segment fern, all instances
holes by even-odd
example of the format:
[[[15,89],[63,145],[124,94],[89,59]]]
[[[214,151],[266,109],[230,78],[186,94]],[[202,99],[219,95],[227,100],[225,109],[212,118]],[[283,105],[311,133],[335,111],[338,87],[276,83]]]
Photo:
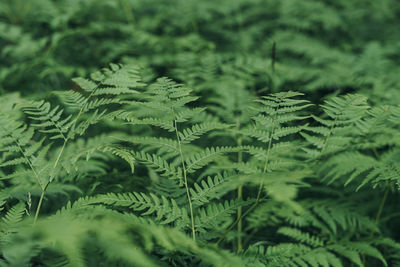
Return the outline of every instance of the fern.
[[[208,181],[202,180],[200,184],[195,183],[191,189],[190,190],[192,197],[192,198],[194,205],[200,206],[210,202],[213,198],[217,198],[218,194],[218,190],[225,182],[226,184],[226,180],[230,178],[230,174],[224,173],[224,175],[219,174],[212,178],[208,175],[207,180]]]
[[[312,127],[308,127],[307,130],[312,132],[313,135],[302,133],[303,136],[314,148],[306,148],[305,151],[312,157],[320,157],[324,155],[334,153],[344,149],[351,141],[354,135],[356,136],[358,132],[354,132],[354,128],[362,119],[366,111],[370,107],[366,104],[367,99],[360,95],[349,95],[341,97],[335,97],[326,101],[322,107],[327,118],[320,118],[314,115],[313,118],[322,126]]]
[[[138,110],[137,114],[145,113],[147,117],[143,118],[138,118],[132,117],[133,113],[126,113],[116,114],[114,117],[128,121],[131,124],[142,124],[160,127],[171,132],[175,132],[175,139],[169,138],[155,138],[137,139],[129,138],[122,140],[134,143],[147,144],[148,149],[156,148],[160,154],[166,151],[159,146],[166,145],[169,155],[168,157],[160,155],[145,153],[136,153],[136,158],[152,167],[153,170],[160,173],[164,176],[180,180],[180,184],[185,187],[189,208],[189,212],[191,219],[193,240],[195,237],[195,218],[192,200],[192,191],[189,184],[188,174],[194,173],[211,162],[216,160],[218,156],[225,153],[238,151],[238,148],[228,147],[216,148],[212,147],[201,152],[188,156],[184,156],[185,147],[201,136],[212,130],[223,129],[229,126],[220,123],[212,122],[207,122],[200,124],[194,124],[188,128],[178,129],[178,124],[188,123],[192,118],[204,110],[201,108],[187,108],[186,104],[194,101],[198,98],[190,95],[190,90],[183,87],[166,78],[163,78],[156,81],[143,96],[139,97],[139,101],[133,101],[129,103],[134,109]],[[174,158],[175,161],[171,163],[168,162],[169,157]],[[177,166],[180,161],[180,167],[174,167]],[[144,142],[137,142],[142,139]],[[148,116],[153,114],[153,118]],[[141,111],[143,108],[146,112]]]
[[[1,265],[44,264],[55,266],[120,265],[156,266],[165,265],[188,266],[339,266],[372,264],[391,265],[398,247],[397,241],[389,239],[397,214],[393,207],[385,208],[384,204],[395,200],[394,190],[399,176],[397,168],[398,118],[399,113],[396,107],[370,107],[361,95],[347,95],[328,98],[322,106],[323,114],[319,115],[302,93],[282,92],[257,97],[255,91],[236,85],[230,88],[238,69],[224,69],[220,92],[209,89],[210,94],[203,97],[194,96],[192,90],[167,78],[160,78],[149,85],[142,83],[135,66],[113,65],[94,74],[88,79],[74,78],[75,89],[68,92],[57,92],[62,104],[54,103],[58,100],[25,101],[13,96],[14,104],[8,106],[0,116],[0,187],[1,231]],[[387,188],[380,202],[375,201],[379,196],[379,190],[373,189],[381,185]],[[196,94],[203,95],[202,87],[195,87]],[[359,203],[363,201],[369,204],[362,208]],[[374,186],[366,190],[367,183]]]
[[[136,211],[140,211],[142,216],[157,215],[154,219],[156,221],[161,223],[159,224],[168,224],[172,222],[175,222],[181,225],[188,223],[186,210],[179,208],[177,204],[173,199],[169,200],[164,197],[158,198],[156,195],[152,194],[149,195],[136,193],[130,194],[122,194],[118,195],[109,193],[109,194],[102,196],[97,196],[93,199],[88,201],[88,203],[93,204],[99,203],[104,204],[110,205],[114,207],[128,207]],[[183,221],[179,223],[178,219]]]
[[[20,204],[15,205],[8,211],[7,212],[2,219],[0,226],[0,246],[2,247],[6,245],[11,241],[11,235],[16,233],[17,231],[18,233],[18,225],[22,220],[23,216],[25,213],[25,205],[22,203],[18,203]]]
[[[400,266],[399,223],[399,121],[400,117],[399,16],[399,1],[239,0],[235,1],[77,0],[60,1],[40,0],[3,0],[0,6],[0,266],[317,266]],[[124,64],[106,64],[117,60]]]
[[[61,119],[61,115],[63,114],[63,109],[60,108],[60,106],[57,106],[51,110],[50,103],[42,101],[35,103],[27,104],[24,108],[25,113],[31,116],[30,118],[40,122],[36,124],[32,124],[33,127],[39,128],[41,132],[46,133],[54,133],[55,135],[50,137],[50,139],[56,139],[60,138],[66,141],[66,134],[69,128],[73,123],[71,120],[72,115],[70,115],[64,119]]]

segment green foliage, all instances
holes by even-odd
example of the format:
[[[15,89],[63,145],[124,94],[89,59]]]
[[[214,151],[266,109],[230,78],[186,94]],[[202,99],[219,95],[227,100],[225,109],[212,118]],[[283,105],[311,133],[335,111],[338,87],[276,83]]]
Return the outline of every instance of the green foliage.
[[[216,1],[68,0],[4,0],[0,5],[0,266],[311,266],[360,266],[400,266],[399,212],[400,156],[399,58],[396,54],[399,48],[399,7],[394,0],[373,1],[261,0]]]
[[[82,87],[89,91],[76,106],[66,99],[66,95],[75,95],[74,91],[58,94],[66,108],[46,102],[27,102],[21,99],[2,113],[1,143],[2,159],[1,168],[3,180],[1,241],[4,264],[9,265],[40,261],[44,264],[82,266],[101,261],[116,264],[155,266],[165,260],[170,264],[200,264],[227,265],[226,256],[233,260],[229,265],[302,266],[343,266],[350,262],[361,267],[366,258],[375,259],[386,265],[388,260],[380,249],[390,252],[400,247],[395,241],[385,242],[385,234],[369,215],[368,207],[356,210],[357,198],[339,201],[327,196],[320,201],[316,196],[329,193],[319,189],[312,177],[320,175],[336,187],[349,185],[353,180],[361,179],[358,187],[342,193],[351,195],[362,186],[386,184],[385,200],[398,182],[396,149],[383,150],[385,146],[396,144],[396,139],[388,143],[364,146],[359,143],[380,131],[389,134],[396,128],[396,112],[379,119],[366,103],[366,98],[359,95],[338,96],[327,100],[321,115],[309,115],[311,106],[301,93],[283,92],[257,98],[251,106],[251,120],[242,120],[242,125],[221,123],[217,105],[209,111],[199,105],[199,98],[193,95],[191,90],[164,77],[147,86],[138,82],[140,78],[132,66],[112,66],[95,75],[107,75],[95,86],[93,81],[80,79]],[[240,237],[245,248],[236,256],[228,251],[232,241]],[[106,80],[114,82],[103,102],[104,93],[95,93],[111,83]],[[114,185],[109,179],[115,180],[125,172],[127,178]],[[316,126],[302,122],[312,118],[323,126]],[[246,195],[238,197],[231,193],[240,188]],[[387,125],[374,129],[370,123]],[[239,222],[247,227],[234,230]],[[141,188],[130,183],[143,181]],[[121,85],[126,88],[121,99]],[[376,222],[381,216],[381,204]],[[58,201],[50,205],[50,198]]]

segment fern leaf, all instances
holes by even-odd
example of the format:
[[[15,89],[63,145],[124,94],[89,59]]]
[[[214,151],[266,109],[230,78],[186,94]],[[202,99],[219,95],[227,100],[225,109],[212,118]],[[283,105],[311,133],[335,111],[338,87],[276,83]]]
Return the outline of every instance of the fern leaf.
[[[209,176],[208,175],[207,180],[203,179],[200,183],[200,185],[196,183],[195,182],[192,188],[190,188],[190,190],[191,198],[193,202],[194,205],[200,206],[210,202],[211,199],[216,198],[218,197],[217,192],[219,186],[224,183],[227,178],[228,174],[226,172],[224,175],[220,175],[220,174],[215,176],[214,179]]]
[[[387,266],[387,263],[383,256],[379,250],[371,246],[367,243],[363,242],[348,242],[349,248],[350,248],[359,252],[375,258],[381,261],[384,266]]]
[[[296,240],[312,246],[315,247],[319,247],[324,245],[324,242],[317,237],[316,236],[312,236],[308,233],[305,233],[298,229],[287,227],[283,227],[279,228],[278,233],[287,236]]]
[[[114,146],[106,146],[102,148],[102,151],[107,152],[109,152],[123,159],[130,165],[131,170],[132,174],[134,171],[134,167],[135,159],[132,153],[128,150],[120,147]]]
[[[66,132],[73,122],[70,120],[71,116],[61,119],[63,113],[63,109],[58,106],[51,108],[50,103],[43,101],[38,102],[32,102],[24,105],[23,109],[26,114],[30,115],[30,118],[39,122],[31,125],[39,129],[39,131],[46,133],[56,134],[51,137],[51,139],[56,139],[60,138],[66,140]]]
[[[241,150],[241,148],[239,147],[210,147],[212,148],[207,148],[201,152],[195,154],[190,157],[185,159],[185,161],[187,165],[187,171],[190,173],[194,172],[199,169],[205,166],[216,158],[222,154],[232,152],[237,152]]]
[[[180,140],[182,143],[189,143],[199,138],[200,136],[209,131],[219,129],[225,129],[229,127],[229,125],[219,123],[215,122],[204,122],[206,123],[196,124],[194,125],[190,128],[183,129],[179,134]]]
[[[178,220],[179,219],[187,218],[186,211],[180,208],[173,199],[169,200],[164,197],[159,198],[153,194],[147,195],[143,193],[138,193],[134,192],[134,193],[117,194],[109,193],[105,195],[99,195],[95,197],[91,201],[91,203],[100,203],[110,205],[114,207],[128,207],[136,211],[140,211],[143,216],[156,214],[155,220],[160,222],[162,224],[167,224]]]
[[[363,267],[364,265],[361,260],[359,253],[346,247],[339,244],[334,244],[336,245],[332,245],[328,246],[329,249],[342,256],[346,258],[355,264],[360,267]]]
[[[115,137],[115,139],[136,144],[145,145],[149,145],[152,147],[165,151],[174,152],[178,152],[178,145],[177,141],[172,139],[160,137],[148,137],[134,136],[131,136],[127,137]]]
[[[182,171],[180,168],[176,168],[171,165],[163,159],[160,157],[154,154],[150,154],[143,152],[136,152],[135,154],[134,152],[134,157],[138,160],[151,167],[156,171],[160,173],[164,176],[168,176],[173,179],[177,179],[181,180],[183,176],[182,175]]]
[[[247,204],[246,202],[240,202],[232,200],[230,201],[226,201],[222,203],[212,203],[208,205],[204,208],[199,208],[198,214],[195,218],[195,226],[198,231],[203,232],[207,229],[218,229],[221,225],[231,223],[232,217],[231,219],[231,214],[234,214],[237,210],[238,207],[243,206]]]

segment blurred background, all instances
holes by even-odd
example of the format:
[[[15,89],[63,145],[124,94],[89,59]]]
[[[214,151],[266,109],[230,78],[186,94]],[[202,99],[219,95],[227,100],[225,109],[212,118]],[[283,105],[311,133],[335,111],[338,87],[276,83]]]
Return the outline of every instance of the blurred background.
[[[0,0],[0,94],[17,91],[32,98],[42,98],[53,90],[70,89],[73,85],[70,79],[77,76],[85,76],[110,62],[121,63],[133,62],[141,67],[145,81],[151,81],[160,76],[168,76],[193,88],[198,95],[205,95],[220,88],[247,88],[259,95],[284,90],[294,90],[306,93],[311,101],[319,103],[328,95],[354,92],[363,93],[372,101],[398,104],[400,100],[400,3],[395,0],[172,0]]]

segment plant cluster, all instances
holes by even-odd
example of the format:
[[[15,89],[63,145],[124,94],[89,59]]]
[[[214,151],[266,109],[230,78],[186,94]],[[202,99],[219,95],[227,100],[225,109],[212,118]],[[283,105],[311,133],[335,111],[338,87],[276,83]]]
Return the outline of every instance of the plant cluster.
[[[399,210],[400,170],[400,122],[398,60],[395,55],[400,35],[396,35],[400,9],[393,0],[376,1],[280,1],[268,0],[209,1],[59,0],[19,0],[0,2],[0,217],[0,266],[287,266],[400,266]]]

